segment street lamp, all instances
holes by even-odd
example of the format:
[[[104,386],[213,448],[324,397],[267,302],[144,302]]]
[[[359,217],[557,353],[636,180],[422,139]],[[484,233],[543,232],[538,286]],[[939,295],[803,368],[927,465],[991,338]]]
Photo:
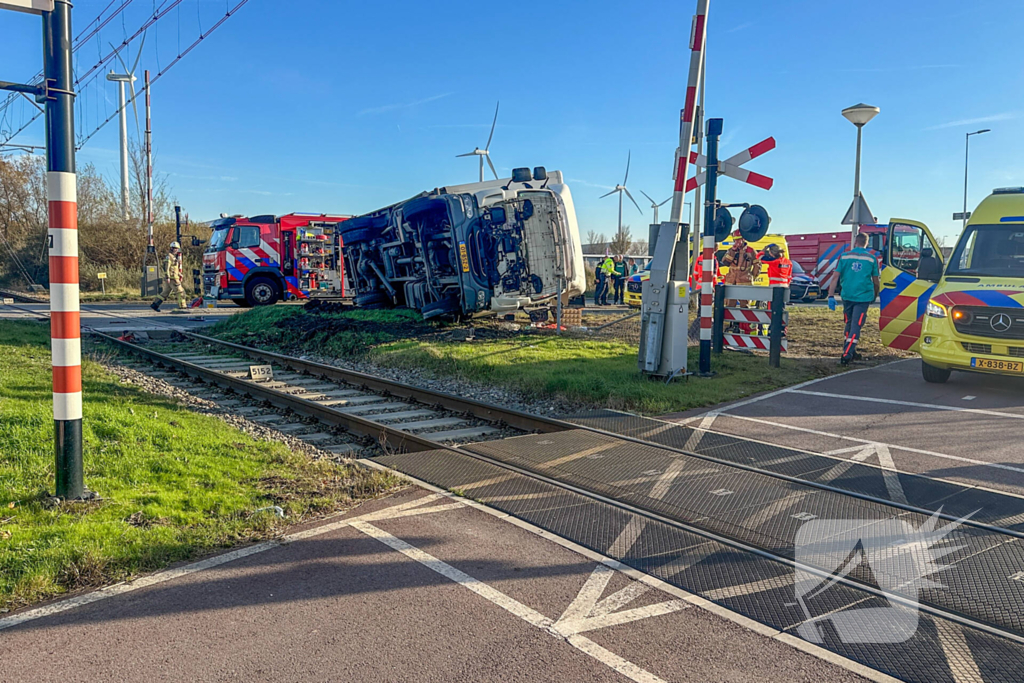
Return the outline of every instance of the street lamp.
[[[862,139],[862,128],[881,111],[878,107],[861,103],[847,108],[842,111],[842,115],[857,127],[857,139],[854,196],[853,221],[851,233],[851,248],[855,247],[855,241],[859,230],[860,220],[859,212],[860,204],[860,174]]]
[[[982,129],[977,131],[968,133],[966,134],[965,151],[965,169],[964,192],[964,197],[962,218],[963,228],[964,230],[966,227],[966,222],[968,218],[967,207],[968,183],[968,170],[969,148],[970,136],[990,132],[990,129]]]

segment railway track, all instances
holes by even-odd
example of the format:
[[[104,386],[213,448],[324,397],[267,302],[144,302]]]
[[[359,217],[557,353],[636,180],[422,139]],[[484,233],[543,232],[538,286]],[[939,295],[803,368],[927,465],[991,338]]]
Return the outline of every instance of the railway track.
[[[727,460],[726,456],[703,453],[597,427],[586,419],[561,420],[524,413],[328,365],[185,332],[177,341],[136,344],[92,333],[121,352],[132,355],[137,369],[168,379],[188,378],[200,395],[224,391],[231,409],[338,455],[362,459],[452,490],[471,490],[476,499],[657,576],[656,557],[684,558],[692,545],[715,548],[714,555],[730,558],[693,577],[682,571],[669,576],[672,583],[785,631],[796,627],[805,617],[792,614],[793,574],[801,572],[834,582],[846,592],[829,610],[839,612],[873,600],[900,609],[920,610],[937,630],[952,624],[988,649],[1001,648],[1001,658],[1024,671],[1024,628],[1020,611],[1024,590],[989,585],[997,578],[970,563],[987,554],[988,563],[1007,573],[1024,555],[1024,525],[1004,527],[973,519],[961,520],[965,547],[943,579],[951,591],[888,590],[868,572],[836,577],[831,567],[794,558],[792,530],[799,526],[785,508],[756,522],[738,522],[737,511],[766,508],[796,496],[817,500],[819,515],[859,516],[869,521],[902,518],[919,527],[934,511]],[[909,675],[890,646],[875,646],[876,652],[843,652],[847,656],[910,680],[935,680],[933,676]],[[618,556],[614,552],[621,525],[639,524],[642,531],[633,541],[641,544],[645,533],[657,532],[659,540],[681,534],[686,542],[649,541],[642,552],[628,547]],[[694,476],[680,478],[682,490],[655,498],[650,483],[673,467]],[[270,365],[274,378],[253,380],[249,375],[252,366]],[[551,506],[527,509],[514,500],[549,497]],[[589,537],[585,527],[606,526],[600,541]],[[983,680],[1019,680],[996,672]],[[665,422],[644,434],[670,432]],[[944,644],[931,655],[950,659]],[[749,594],[743,586],[766,585]],[[791,600],[779,600],[780,586]],[[582,509],[595,519],[580,518]]]

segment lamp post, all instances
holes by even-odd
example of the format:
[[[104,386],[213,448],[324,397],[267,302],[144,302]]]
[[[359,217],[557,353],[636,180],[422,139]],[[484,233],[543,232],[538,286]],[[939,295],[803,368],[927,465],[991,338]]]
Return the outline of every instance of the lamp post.
[[[968,186],[968,170],[969,148],[970,136],[990,132],[990,129],[982,129],[974,132],[967,133],[965,137],[965,167],[964,190],[964,195],[962,219],[963,228],[965,229],[968,217],[967,210]]]
[[[861,103],[847,108],[842,111],[842,115],[857,127],[857,139],[854,196],[854,206],[853,223],[851,233],[851,248],[855,247],[855,242],[859,229],[861,219],[859,215],[860,199],[860,175],[862,140],[862,128],[881,111],[878,107]]]

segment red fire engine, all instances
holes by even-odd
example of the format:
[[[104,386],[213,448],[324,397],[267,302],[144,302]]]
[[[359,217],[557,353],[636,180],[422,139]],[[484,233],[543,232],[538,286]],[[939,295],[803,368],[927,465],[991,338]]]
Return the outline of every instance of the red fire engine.
[[[203,257],[203,279],[204,299],[231,300],[240,306],[270,305],[280,300],[303,299],[314,293],[344,296],[344,268],[337,226],[349,217],[321,214],[292,213],[284,216],[225,217],[211,222],[212,235]]]
[[[820,284],[822,295],[826,294],[834,276],[839,257],[850,249],[851,231],[840,232],[786,235],[791,260],[795,261],[809,274],[817,279]],[[881,257],[884,250],[888,225],[878,224],[866,224],[861,226],[859,231],[868,235],[868,248]]]

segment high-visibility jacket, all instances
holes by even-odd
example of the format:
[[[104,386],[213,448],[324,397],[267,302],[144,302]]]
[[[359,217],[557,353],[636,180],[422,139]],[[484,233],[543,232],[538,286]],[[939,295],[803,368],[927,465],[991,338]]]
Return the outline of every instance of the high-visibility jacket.
[[[182,258],[180,254],[176,255],[168,253],[166,258],[164,271],[167,279],[174,282],[180,282],[182,279]]]
[[[768,267],[767,271],[770,285],[789,286],[792,280],[793,264],[788,258],[781,255],[779,259],[764,261]]]
[[[599,271],[607,277],[611,277],[615,270],[615,262],[611,257],[607,257],[601,264],[599,267]]]

